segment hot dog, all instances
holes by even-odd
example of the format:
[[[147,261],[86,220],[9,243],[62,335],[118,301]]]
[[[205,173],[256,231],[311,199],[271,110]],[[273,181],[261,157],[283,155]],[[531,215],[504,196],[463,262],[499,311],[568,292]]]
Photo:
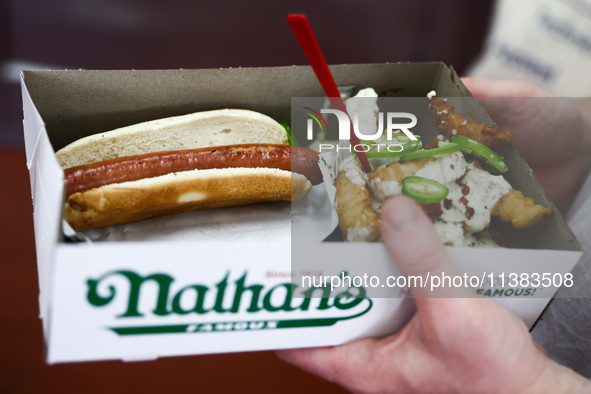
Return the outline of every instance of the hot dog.
[[[318,154],[312,150],[285,145],[271,144],[241,144],[224,146],[176,151],[156,152],[107,160],[70,168],[64,170],[66,189],[66,197],[76,192],[81,192],[105,185],[132,181],[164,175],[169,173],[199,169],[244,168],[275,168],[288,171],[292,171],[304,175],[314,186],[322,182],[322,175],[316,163],[318,159]]]
[[[70,144],[56,153],[64,172],[66,195],[65,218],[76,231],[121,224],[188,210],[232,206],[269,201],[295,201],[303,197],[312,186],[323,181],[317,164],[318,156],[314,151],[288,146],[284,128],[272,119],[259,113],[243,110],[217,110],[146,122],[87,137]]]

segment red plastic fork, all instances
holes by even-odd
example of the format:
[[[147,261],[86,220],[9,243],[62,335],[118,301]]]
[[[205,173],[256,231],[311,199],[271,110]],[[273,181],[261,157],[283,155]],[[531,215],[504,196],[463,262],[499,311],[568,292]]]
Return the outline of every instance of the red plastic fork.
[[[333,108],[341,111],[347,113],[346,108],[339,91],[312,30],[307,18],[304,14],[288,14],[287,20],[305,54]],[[372,168],[364,152],[358,152],[354,150],[365,172],[371,172]],[[352,125],[350,137],[354,146],[360,145],[360,141],[353,131]]]

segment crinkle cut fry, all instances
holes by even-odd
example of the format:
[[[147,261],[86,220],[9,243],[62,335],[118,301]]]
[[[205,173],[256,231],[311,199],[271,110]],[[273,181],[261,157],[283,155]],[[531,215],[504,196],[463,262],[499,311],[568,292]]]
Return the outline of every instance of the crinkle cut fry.
[[[336,198],[337,200],[336,209],[339,219],[339,225],[346,240],[351,241],[374,241],[378,240],[381,234],[379,217],[372,207],[369,192],[365,185],[359,185],[354,183],[347,177],[345,172],[340,172],[335,180],[335,186],[337,190]]]
[[[512,142],[516,137],[508,130],[502,130],[498,128],[491,127],[483,123],[477,123],[473,118],[467,118],[461,114],[455,113],[454,106],[446,104],[445,99],[435,97],[430,99],[429,108],[436,127],[439,133],[450,138],[457,134],[465,136],[494,149]]]
[[[532,198],[525,197],[521,191],[512,189],[499,200],[492,209],[492,215],[499,217],[502,222],[510,222],[516,228],[527,228],[535,226],[544,222],[552,213],[552,209],[536,204]]]

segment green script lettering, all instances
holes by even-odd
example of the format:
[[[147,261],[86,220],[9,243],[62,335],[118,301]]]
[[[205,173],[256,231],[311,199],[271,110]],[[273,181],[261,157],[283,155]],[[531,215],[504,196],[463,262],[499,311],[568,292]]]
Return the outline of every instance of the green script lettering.
[[[280,310],[288,311],[292,311],[296,308],[291,307],[290,303],[292,299],[292,290],[294,285],[290,284],[279,284],[270,289],[265,296],[263,300],[263,305],[264,309],[268,311],[273,312]],[[278,306],[274,306],[271,302],[271,298],[275,290],[281,288],[286,289],[285,297],[282,304]]]
[[[312,287],[302,292],[304,296],[301,306],[298,308],[303,311],[307,311],[309,309],[312,297],[312,295],[316,290],[320,290],[322,293],[322,297],[319,305],[317,309],[320,310],[324,310],[330,308],[329,302],[330,298],[330,287]]]
[[[103,306],[111,302],[116,293],[114,286],[109,286],[109,295],[105,297],[101,296],[98,292],[99,283],[109,277],[120,275],[126,278],[130,284],[128,299],[128,304],[126,312],[116,317],[140,317],[144,315],[138,311],[138,306],[140,294],[140,290],[143,284],[148,281],[153,281],[158,284],[158,293],[156,305],[153,311],[154,315],[164,316],[170,313],[167,308],[168,295],[173,278],[165,274],[154,274],[143,277],[134,272],[122,270],[120,271],[113,271],[105,274],[96,280],[88,280],[88,289],[87,298],[91,305],[98,306]]]
[[[358,290],[358,294],[356,296],[350,291],[351,289],[346,290],[336,295],[334,301],[334,306],[341,310],[348,309],[352,308],[356,306],[364,300],[366,296],[366,292],[364,287],[353,287]],[[348,303],[343,301],[347,300],[351,300]]]
[[[247,285],[247,271],[229,287],[230,272],[226,272],[225,276],[213,286],[198,284],[187,285],[172,293],[171,289],[174,278],[168,274],[156,273],[144,276],[132,271],[118,270],[109,272],[96,279],[88,279],[87,301],[93,306],[102,307],[112,302],[118,293],[126,296],[127,304],[124,312],[115,316],[120,318],[145,316],[139,309],[141,295],[155,288],[156,294],[151,312],[155,315],[162,316],[173,314],[179,315],[213,313],[237,313],[241,310],[252,313],[264,310],[271,312],[283,311],[288,312],[296,310],[307,311],[311,309],[324,310],[334,307],[341,310],[352,309],[366,299],[366,290],[362,287],[353,287],[331,297],[330,287],[313,287],[303,291],[302,302],[294,306],[294,296],[297,286],[290,283],[280,283],[266,290],[264,285],[258,284]],[[122,285],[128,292],[122,291],[117,287],[118,283],[111,280],[118,277],[127,280],[128,286]],[[313,296],[319,300],[311,306]],[[246,302],[241,301],[246,294]],[[232,305],[227,309],[224,305]],[[206,298],[212,300],[206,303]],[[146,299],[141,305],[146,305]]]
[[[204,299],[206,294],[209,289],[205,286],[201,285],[190,285],[181,289],[174,297],[172,301],[172,312],[178,314],[187,314],[193,312],[200,314],[208,313],[208,310],[203,307]],[[182,296],[188,290],[195,290],[195,300],[193,308],[186,310],[182,308],[181,304],[181,300]]]
[[[250,291],[252,295],[250,306],[247,310],[249,312],[257,312],[261,309],[258,305],[259,298],[260,294],[264,287],[261,285],[254,285],[246,287],[245,288],[246,272],[242,277],[235,282],[236,286],[236,290],[232,307],[230,312],[235,313],[239,313],[240,304],[242,296],[245,291]]]
[[[227,287],[229,272],[228,272],[222,281],[219,282],[216,286],[218,290],[215,303],[213,310],[219,313],[223,313],[227,311],[227,310],[223,308],[223,304],[225,292]]]

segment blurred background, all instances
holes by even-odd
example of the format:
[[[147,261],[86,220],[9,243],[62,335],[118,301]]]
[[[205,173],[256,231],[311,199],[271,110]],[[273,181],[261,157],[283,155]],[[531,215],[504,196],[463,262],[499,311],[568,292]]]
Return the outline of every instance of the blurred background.
[[[190,392],[229,392],[240,390],[264,392],[300,392],[305,390],[331,393],[344,392],[340,388],[282,363],[270,352],[174,358],[138,363],[108,362],[47,366],[44,362],[44,345],[37,305],[38,292],[30,191],[24,153],[20,83],[20,69],[165,69],[300,65],[308,63],[284,18],[288,13],[306,13],[329,64],[360,63],[442,61],[453,66],[461,76],[481,50],[492,11],[493,0],[306,0],[218,1],[180,0],[0,0],[0,176],[6,186],[0,194],[0,382],[0,393]]]

